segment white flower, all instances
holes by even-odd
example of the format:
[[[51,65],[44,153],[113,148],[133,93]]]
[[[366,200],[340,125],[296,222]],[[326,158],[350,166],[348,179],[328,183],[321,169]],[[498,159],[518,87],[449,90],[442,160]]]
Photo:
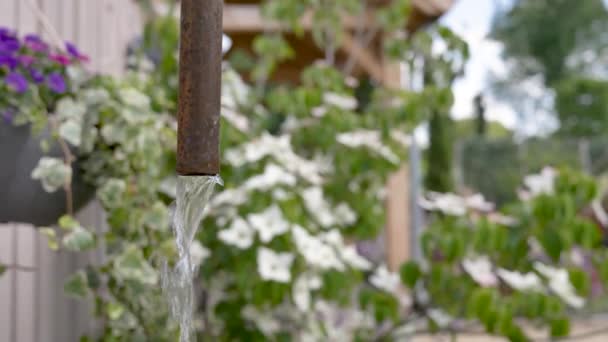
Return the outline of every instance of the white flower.
[[[463,260],[462,265],[464,269],[471,277],[476,282],[480,285],[484,287],[488,287],[497,285],[498,281],[496,276],[492,270],[492,265],[487,256],[483,256],[475,259],[467,259]]]
[[[341,252],[341,256],[344,261],[353,268],[361,270],[367,270],[371,269],[372,265],[370,261],[369,261],[358,253],[355,246],[345,246]]]
[[[467,210],[466,204],[463,198],[454,194],[450,193],[443,194],[437,193],[430,193],[428,199],[424,198],[420,198],[419,205],[423,208],[430,211],[439,211],[447,215],[457,216],[461,216],[466,214]]]
[[[243,187],[247,190],[268,190],[275,187],[279,185],[294,186],[296,183],[296,178],[291,173],[287,172],[282,168],[275,164],[267,164],[263,174],[252,177],[246,181]]]
[[[407,147],[411,145],[412,140],[412,136],[404,133],[399,130],[392,130],[390,134],[391,138],[402,145],[402,146]]]
[[[333,106],[346,110],[350,110],[351,111],[356,109],[358,104],[356,99],[351,96],[346,96],[341,94],[329,92],[330,93],[325,93],[323,97],[323,101],[327,104]]]
[[[510,271],[505,269],[499,268],[496,273],[500,278],[504,281],[512,288],[516,290],[525,292],[530,291],[542,291],[543,287],[540,278],[536,274],[531,272],[524,274],[514,271]]]
[[[547,278],[549,287],[557,295],[565,302],[573,308],[581,308],[585,305],[585,300],[576,294],[575,290],[569,279],[569,274],[567,270],[554,268],[543,264],[539,262],[535,262],[534,267],[537,271]]]
[[[477,194],[466,197],[462,197],[452,193],[441,193],[431,192],[426,196],[429,198],[420,198],[419,205],[423,208],[430,211],[439,211],[447,215],[458,216],[465,215],[469,209],[477,211],[486,212],[492,211],[494,208],[494,204],[485,200],[482,194]]]
[[[353,148],[365,147],[381,156],[390,162],[397,165],[400,161],[399,157],[393,153],[391,149],[384,145],[381,140],[380,132],[372,130],[358,130],[350,132],[338,134],[335,140],[344,145]]]
[[[272,191],[272,197],[277,201],[282,201],[287,199],[290,198],[290,194],[288,192],[281,188],[277,188]]]
[[[262,279],[283,283],[288,283],[291,279],[290,268],[294,259],[294,255],[290,253],[278,253],[264,247],[259,247],[257,255],[257,264],[258,272]]]
[[[535,174],[529,175],[524,178],[524,184],[527,188],[531,197],[537,196],[543,194],[552,194],[554,191],[554,183],[557,176],[557,172],[553,168],[545,167],[539,174]]]
[[[256,162],[266,157],[271,156],[288,171],[297,175],[314,184],[319,184],[322,180],[320,167],[315,162],[304,159],[298,156],[292,149],[290,139],[292,138],[288,134],[276,137],[265,132],[260,138],[233,149],[227,151],[225,156],[228,163],[236,167],[249,163]]]
[[[344,270],[345,268],[344,264],[339,260],[333,248],[325,243],[320,238],[312,236],[302,227],[297,225],[292,228],[294,241],[299,252],[304,257],[308,264],[323,269],[331,269]]]
[[[234,246],[240,249],[246,249],[250,247],[253,243],[255,231],[248,225],[246,221],[240,218],[234,220],[229,228],[221,231],[218,234],[218,238],[228,245]]]
[[[324,106],[321,106],[313,108],[311,114],[315,117],[319,118],[325,116],[325,115],[327,112],[327,108]]]
[[[241,312],[241,316],[245,319],[255,323],[258,329],[266,336],[272,336],[277,333],[280,329],[280,322],[273,317],[269,314],[261,311],[252,305],[248,305],[243,308]]]
[[[194,240],[191,245],[190,250],[191,260],[194,267],[197,267],[201,265],[210,255],[210,251],[205,247],[198,241]]]
[[[331,208],[323,196],[323,190],[319,187],[312,187],[307,189],[302,192],[302,197],[304,201],[304,204],[309,213],[315,216],[320,225],[327,228],[332,226],[336,223],[334,215],[332,213]]]
[[[399,290],[400,282],[399,275],[393,272],[391,272],[387,269],[386,265],[381,265],[383,266],[378,267],[374,273],[369,279],[372,285],[376,287],[389,293],[396,294]]]
[[[478,211],[483,212],[489,212],[493,210],[494,208],[494,204],[490,202],[485,200],[484,196],[481,194],[476,194],[465,198],[465,203],[468,208]]]
[[[247,219],[250,224],[258,233],[262,242],[267,243],[271,241],[276,236],[286,233],[289,229],[289,223],[284,218],[281,210],[277,205],[273,205],[264,211],[258,214],[250,214]]]
[[[310,291],[315,290],[320,288],[322,284],[321,280],[318,276],[305,273],[299,276],[295,282],[292,290],[292,294],[294,302],[300,311],[307,312],[310,308]]]
[[[443,328],[447,327],[452,321],[452,317],[440,309],[431,309],[427,311],[429,316],[439,327]]]
[[[221,112],[222,116],[235,128],[242,132],[248,132],[250,127],[249,121],[247,117],[231,109],[223,107]]]
[[[338,220],[341,223],[345,225],[350,225],[356,222],[357,218],[357,215],[355,211],[349,206],[345,203],[340,203],[335,209],[335,215]]]
[[[210,209],[215,209],[224,205],[237,206],[241,205],[247,202],[248,198],[247,194],[244,190],[240,188],[234,189],[227,189],[222,191],[211,199],[210,206],[209,204]]]
[[[495,223],[507,226],[512,226],[517,224],[518,222],[515,218],[499,213],[490,213],[487,217],[489,221]]]

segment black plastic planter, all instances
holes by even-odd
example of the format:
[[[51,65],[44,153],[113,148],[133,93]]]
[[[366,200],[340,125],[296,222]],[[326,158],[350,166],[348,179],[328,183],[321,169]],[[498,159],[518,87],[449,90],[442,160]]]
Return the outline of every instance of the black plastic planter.
[[[31,172],[36,166],[41,157],[45,156],[40,146],[41,137],[35,137],[30,134],[30,128],[26,126],[17,127],[0,121],[0,223],[12,222],[29,223],[39,226],[44,226],[54,224],[60,216],[66,213],[66,193],[61,189],[53,193],[45,192],[40,182],[31,178]],[[86,185],[82,180],[77,165],[73,171],[73,202],[75,210],[81,208],[92,198],[94,191],[92,187]],[[62,156],[59,146],[55,144],[46,155],[57,157]]]

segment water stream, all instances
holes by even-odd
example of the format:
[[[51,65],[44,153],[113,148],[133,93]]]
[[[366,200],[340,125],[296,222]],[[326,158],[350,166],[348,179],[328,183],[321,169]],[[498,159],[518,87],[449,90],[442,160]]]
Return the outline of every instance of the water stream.
[[[195,268],[191,261],[190,248],[204,214],[204,210],[216,184],[223,184],[220,176],[178,176],[176,199],[173,215],[173,221],[172,225],[179,257],[173,268],[166,263],[161,274],[163,292],[169,303],[172,317],[180,325],[180,342],[191,342],[194,293],[193,288],[193,280]]]

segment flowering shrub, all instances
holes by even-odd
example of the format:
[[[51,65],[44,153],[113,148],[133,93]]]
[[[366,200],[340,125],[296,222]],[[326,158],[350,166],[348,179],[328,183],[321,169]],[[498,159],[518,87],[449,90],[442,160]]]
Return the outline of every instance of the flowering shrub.
[[[279,33],[260,36],[253,44],[258,61],[248,75],[257,84],[251,88],[226,62],[222,100],[222,174],[226,187],[212,199],[202,228],[192,248],[193,262],[199,269],[195,326],[198,336],[210,340],[302,340],[306,341],[389,340],[421,331],[458,331],[463,318],[481,322],[488,332],[519,340],[527,339],[515,319],[522,317],[550,325],[554,337],[567,333],[566,306],[581,307],[589,288],[587,273],[581,271],[579,260],[590,260],[607,274],[597,230],[576,213],[593,199],[593,181],[579,175],[549,171],[526,182],[528,199],[514,206],[507,215],[491,213],[493,207],[481,197],[432,194],[421,203],[428,209],[440,212],[422,240],[426,263],[407,263],[397,274],[362,257],[352,241],[376,237],[384,224],[385,179],[403,163],[410,130],[433,111],[446,111],[451,104],[451,91],[440,82],[416,92],[376,87],[365,102],[356,94],[361,89],[348,73],[328,60],[310,65],[302,72],[300,84],[271,86],[266,82],[277,65],[294,53]],[[3,86],[18,96],[0,98],[5,108],[18,111],[13,120],[41,125],[51,119],[53,134],[75,151],[85,179],[96,187],[96,196],[107,212],[107,229],[98,235],[68,214],[60,219],[57,228],[42,228],[51,248],[77,252],[100,246],[107,256],[102,265],[90,265],[68,278],[64,289],[71,295],[94,298],[94,312],[105,325],[100,340],[174,341],[177,327],[167,320],[167,306],[160,291],[159,271],[164,260],[174,260],[176,252],[169,228],[169,206],[175,195],[176,124],[173,114],[176,90],[176,21],[169,15],[150,25],[145,32],[158,28],[163,50],[161,75],[151,73],[150,61],[132,59],[130,73],[119,79],[76,72],[79,62],[86,59],[70,44],[64,54],[37,52],[26,44],[41,48],[47,45],[39,40],[20,41],[5,29],[1,51],[15,60],[24,55],[39,58],[27,66],[12,63],[2,67]],[[316,14],[313,37],[329,57],[342,31],[338,18],[323,13],[364,14],[360,1],[327,2],[268,1],[263,13],[298,32],[298,19],[309,10]],[[388,37],[387,48],[392,56],[412,62],[411,45],[430,49],[433,34],[423,33],[419,42],[399,40],[409,6],[405,0],[372,10]],[[43,157],[31,175],[48,191],[69,190],[72,160]],[[449,49],[439,57],[434,78],[454,72],[449,59],[463,60],[460,41],[445,30],[440,31]],[[29,70],[39,70],[46,80],[37,84]],[[57,86],[60,75],[65,83],[64,92]]]
[[[72,90],[68,77],[68,73],[76,73],[81,63],[87,61],[88,57],[84,55],[71,43],[66,43],[64,51],[53,48],[46,42],[36,35],[27,35],[23,37],[19,37],[8,28],[0,27],[0,89],[3,93],[9,95],[0,97],[0,113],[6,122],[16,120],[17,123],[33,122],[42,125],[45,118],[40,113],[54,108],[54,103],[60,98]]]
[[[547,327],[552,337],[566,336],[569,332],[569,314],[572,310],[581,309],[590,298],[598,295],[598,281],[606,282],[607,257],[600,228],[590,219],[582,215],[583,209],[591,207],[596,195],[594,179],[567,170],[559,171],[546,167],[540,174],[526,177],[521,193],[522,201],[509,208],[509,215],[488,214],[489,205],[472,205],[471,198],[460,198],[454,195],[437,195],[423,201],[423,206],[441,213],[420,240],[428,263],[423,266],[408,264],[403,267],[402,274],[405,281],[417,294],[415,300],[422,306],[435,307],[443,311],[444,322],[434,321],[435,328],[451,326],[456,327],[463,318],[478,320],[488,333],[503,335],[514,341],[529,340],[517,319],[526,319]]]

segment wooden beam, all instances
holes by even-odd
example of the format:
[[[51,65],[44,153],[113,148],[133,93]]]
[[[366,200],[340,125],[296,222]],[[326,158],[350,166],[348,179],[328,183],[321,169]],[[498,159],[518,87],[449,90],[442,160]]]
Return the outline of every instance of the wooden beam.
[[[353,56],[361,67],[376,81],[382,83],[384,82],[384,70],[381,63],[370,51],[370,50],[362,47],[350,33],[345,32],[342,37],[342,49],[347,53]]]
[[[266,31],[279,30],[283,29],[279,23],[270,21],[263,17],[259,5],[233,4],[226,4],[224,7],[224,29],[225,33],[251,32],[252,33]],[[343,21],[344,28],[349,29],[356,29],[360,24],[361,18],[356,17],[344,16]],[[309,13],[303,16],[301,20],[301,24],[306,31],[312,29],[312,15]],[[367,25],[374,25],[371,16],[368,16]]]

